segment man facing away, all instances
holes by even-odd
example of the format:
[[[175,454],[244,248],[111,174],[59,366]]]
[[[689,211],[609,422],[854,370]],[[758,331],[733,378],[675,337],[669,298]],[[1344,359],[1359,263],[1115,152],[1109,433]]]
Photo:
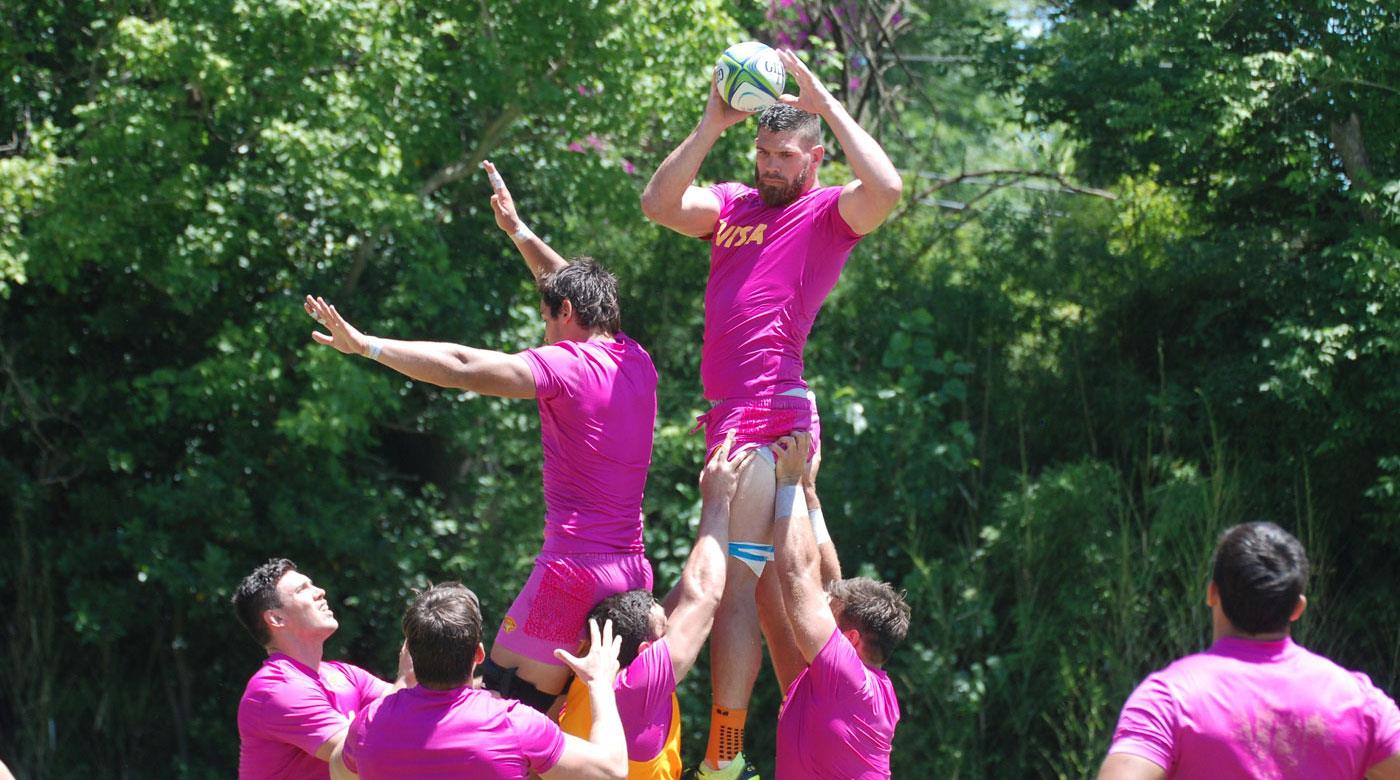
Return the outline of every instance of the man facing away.
[[[702,162],[724,130],[748,117],[724,103],[713,83],[700,123],[657,169],[641,198],[644,214],[662,226],[711,242],[711,261],[706,293],[702,373],[705,396],[714,406],[702,417],[709,453],[718,446],[723,431],[738,431],[738,450],[766,446],[790,430],[805,429],[818,436],[819,422],[803,376],[803,349],[814,320],[856,243],[884,221],[901,196],[902,181],[886,154],[792,52],[779,51],[783,64],[799,85],[800,96],[787,96],[761,114],[756,140],[755,187],[730,182],[703,189],[692,185]],[[754,458],[740,477],[732,511],[731,562],[713,633],[712,691],[714,700],[709,743],[701,775],[730,778],[755,776],[735,757],[741,746],[748,703],[761,663],[760,627],[768,643],[778,681],[785,686],[797,673],[802,661],[793,648],[782,643],[776,581],[762,577],[763,566],[772,558],[773,476],[771,460]],[[820,187],[817,172],[825,152],[820,133],[823,118],[841,144],[855,179],[841,187]],[[712,774],[732,762],[737,766],[722,774]]]
[[[1215,549],[1205,603],[1211,608],[1214,641],[1209,650],[1182,658],[1145,679],[1125,703],[1106,759],[1099,773],[1100,780],[1323,780],[1400,780],[1400,712],[1393,701],[1360,672],[1351,672],[1291,641],[1289,629],[1307,607],[1305,591],[1310,569],[1306,554],[1298,540],[1272,523],[1245,523],[1225,530]]]
[[[416,380],[505,398],[536,398],[541,422],[545,516],[544,542],[530,577],[503,620],[481,672],[487,687],[547,712],[568,681],[568,669],[554,655],[556,648],[577,651],[585,637],[585,616],[603,597],[628,590],[652,588],[652,571],[644,553],[641,506],[651,454],[656,405],[657,374],[649,353],[622,332],[615,277],[587,257],[566,262],[519,220],[509,190],[489,162],[485,164],[495,190],[491,200],[499,228],[510,234],[538,282],[546,345],[511,354],[447,343],[402,341],[370,337],[359,332],[322,299],[307,296],[304,309],[330,331],[312,336],[344,353],[368,357]]]
[[[832,581],[824,590],[818,552],[806,508],[804,482],[810,487],[813,480],[808,455],[811,437],[803,431],[780,439],[776,446],[775,563],[787,629],[805,664],[788,689],[778,719],[776,780],[889,780],[893,735],[901,713],[893,687],[883,668],[896,646],[907,636],[911,611],[901,594],[888,584],[861,577]]]
[[[661,604],[647,590],[633,590],[604,599],[590,614],[591,621],[611,622],[621,640],[620,662],[625,666],[615,683],[617,702],[627,742],[630,780],[677,780],[680,776],[680,710],[674,691],[693,665],[708,635],[724,584],[729,520],[729,506],[737,481],[737,473],[747,456],[730,460],[729,453],[736,436],[731,432],[710,458],[701,475],[702,510],[697,539],[682,570],[679,583]],[[593,722],[587,689],[578,679],[572,685],[559,723],[567,734],[587,734]]]
[[[458,582],[438,584],[419,594],[402,618],[407,649],[415,665],[418,685],[392,693],[371,704],[355,718],[343,749],[334,759],[337,775],[374,780],[411,777],[423,780],[458,778],[476,780],[515,780],[535,774],[547,780],[625,778],[626,753],[613,693],[618,647],[609,625],[590,624],[592,646],[583,659],[558,650],[559,660],[572,668],[587,689],[597,717],[587,740],[566,735],[544,713],[472,686],[473,671],[486,655],[481,643],[482,619],[476,595]]]
[[[239,620],[269,655],[248,682],[238,708],[237,720],[240,738],[239,777],[243,780],[328,778],[331,755],[340,746],[354,715],[395,687],[351,663],[322,660],[323,645],[339,625],[325,598],[325,591],[317,586],[288,559],[270,559],[242,580],[231,600]],[[401,653],[398,687],[412,682],[412,671],[407,654]]]

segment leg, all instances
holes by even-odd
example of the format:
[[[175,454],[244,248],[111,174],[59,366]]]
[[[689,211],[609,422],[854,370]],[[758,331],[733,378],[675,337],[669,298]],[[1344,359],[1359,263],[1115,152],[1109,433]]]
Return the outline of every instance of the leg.
[[[727,710],[746,710],[762,661],[761,633],[755,596],[758,578],[746,563],[731,556],[728,560],[725,588],[716,615],[710,641],[713,703],[715,707]],[[774,468],[768,460],[753,456],[743,468],[731,506],[730,537],[735,542],[771,543],[774,491]],[[712,765],[733,758],[728,750],[719,750],[720,734],[712,727],[707,759]]]

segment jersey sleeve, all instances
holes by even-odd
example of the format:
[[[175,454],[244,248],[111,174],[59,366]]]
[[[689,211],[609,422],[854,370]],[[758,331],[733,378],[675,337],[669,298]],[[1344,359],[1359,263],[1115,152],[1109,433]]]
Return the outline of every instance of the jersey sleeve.
[[[553,768],[561,759],[565,746],[565,736],[559,726],[545,715],[526,705],[516,702],[511,705],[508,715],[517,738],[521,753],[530,769],[537,774],[543,774]]]
[[[870,695],[870,677],[856,650],[837,628],[809,665],[808,674],[814,699],[844,698],[854,695],[865,697]]]
[[[1358,672],[1354,674],[1368,699],[1368,714],[1371,721],[1372,733],[1371,748],[1366,758],[1366,765],[1368,769],[1395,755],[1400,755],[1400,709],[1386,693],[1375,686],[1367,675]]]
[[[821,193],[822,202],[818,203],[820,223],[830,235],[834,243],[843,248],[852,246],[863,238],[862,234],[857,233],[846,221],[840,212],[839,205],[840,197],[844,188],[832,186]]]
[[[747,188],[736,182],[723,182],[710,185],[707,189],[719,199],[720,203],[719,215],[722,219],[730,210],[734,200]],[[714,231],[696,238],[708,242],[714,237]]]
[[[668,642],[663,638],[651,644],[636,657],[626,669],[625,678],[617,684],[619,713],[625,726],[629,724],[651,724],[668,721],[671,710],[671,696],[677,690],[674,670]],[[633,735],[629,729],[629,741]]]
[[[359,699],[358,705],[355,709],[357,712],[391,692],[393,688],[392,684],[360,667],[344,663],[337,663],[341,670],[352,682],[356,689]]]
[[[298,677],[288,677],[283,683],[270,690],[257,705],[257,717],[262,731],[267,737],[293,746],[312,755],[327,741],[349,725],[350,719],[336,709],[324,691],[309,680]]]
[[[1124,753],[1148,760],[1170,772],[1175,763],[1175,739],[1177,716],[1177,707],[1169,687],[1159,676],[1154,674],[1143,681],[1128,698],[1120,715],[1108,754]]]
[[[577,374],[581,358],[574,349],[564,345],[548,345],[542,347],[532,348],[520,353],[530,367],[534,380],[537,399],[541,401],[553,400],[563,393],[573,384],[571,380]]]

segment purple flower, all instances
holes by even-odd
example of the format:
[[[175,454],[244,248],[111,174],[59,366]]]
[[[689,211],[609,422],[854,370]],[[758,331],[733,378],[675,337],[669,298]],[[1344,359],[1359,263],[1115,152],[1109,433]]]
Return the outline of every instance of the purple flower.
[[[623,157],[622,164],[623,169],[626,174],[631,175],[636,172],[636,166],[629,160]]]
[[[848,82],[848,86],[851,91],[859,90],[861,83],[861,79],[858,77],[851,77]]]
[[[584,141],[596,151],[602,152],[606,147],[606,143],[604,141],[594,134],[589,134]]]
[[[569,151],[577,153],[584,153],[585,149],[581,143],[577,142],[572,142],[566,147]]]
[[[891,26],[898,25],[903,19],[903,14],[896,12],[891,16],[890,22]]]

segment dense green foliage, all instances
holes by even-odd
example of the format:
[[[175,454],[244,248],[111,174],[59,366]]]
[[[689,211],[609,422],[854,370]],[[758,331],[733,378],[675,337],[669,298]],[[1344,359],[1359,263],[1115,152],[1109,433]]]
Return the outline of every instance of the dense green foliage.
[[[895,745],[895,777],[1087,777],[1097,767],[1122,700],[1145,672],[1208,641],[1202,597],[1214,532],[1241,519],[1273,518],[1302,537],[1317,565],[1301,639],[1400,692],[1400,585],[1389,573],[1400,547],[1400,81],[1400,12],[1367,0],[952,2],[495,2],[325,0],[121,2],[29,0],[0,33],[0,529],[0,597],[7,609],[0,689],[0,756],[24,776],[229,776],[236,761],[235,701],[260,656],[226,607],[236,580],[269,555],[291,556],[337,601],[341,627],[327,652],[389,673],[405,599],[427,581],[459,577],[481,595],[487,617],[502,615],[540,541],[539,443],[535,405],[436,390],[312,344],[299,296],[320,292],[365,331],[521,350],[542,333],[525,270],[491,220],[477,161],[493,158],[511,183],[525,218],[564,254],[593,254],[621,277],[625,329],[649,348],[662,375],[657,436],[646,507],[648,544],[662,588],[674,579],[698,514],[698,363],[706,248],[647,224],[635,201],[648,174],[698,118],[711,58],[742,37],[793,41],[883,142],[908,182],[894,219],[858,247],[808,346],[808,378],[820,397],[828,456],[820,489],[844,565],[907,588],[916,625],[890,666],[905,715]],[[777,693],[765,674],[750,718],[750,752],[770,768]],[[702,751],[708,688],[703,663],[683,687],[688,763]],[[749,177],[747,128],[731,130],[702,173],[711,179]],[[844,180],[839,152],[823,181]]]

